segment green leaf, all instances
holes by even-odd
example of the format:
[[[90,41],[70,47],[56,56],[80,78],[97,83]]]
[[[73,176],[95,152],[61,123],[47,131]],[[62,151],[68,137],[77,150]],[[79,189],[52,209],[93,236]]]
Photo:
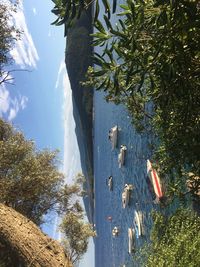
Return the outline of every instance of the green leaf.
[[[111,24],[107,16],[105,15],[104,14],[104,19],[106,23],[107,28],[109,29],[113,29]]]
[[[52,21],[51,25],[56,25],[58,22],[60,18],[57,18],[53,23]]]
[[[122,4],[121,3],[120,7],[125,10],[130,11],[130,10],[129,6]]]
[[[98,71],[94,71],[93,74],[95,77],[103,76],[106,72],[107,74],[107,70],[102,70]]]
[[[110,5],[108,1],[106,0],[102,0],[103,4],[105,8],[105,13],[108,14],[108,19],[110,19]]]
[[[94,27],[100,31],[100,32],[105,33],[105,30],[101,22],[97,19],[95,22],[94,26],[96,26]]]
[[[97,92],[99,90],[106,85],[107,79],[107,78],[96,88]]]
[[[94,18],[94,22],[96,22],[98,18],[99,12],[99,2],[100,1],[96,0],[95,13]]]
[[[112,12],[115,13],[116,12],[117,0],[113,0],[113,7]]]

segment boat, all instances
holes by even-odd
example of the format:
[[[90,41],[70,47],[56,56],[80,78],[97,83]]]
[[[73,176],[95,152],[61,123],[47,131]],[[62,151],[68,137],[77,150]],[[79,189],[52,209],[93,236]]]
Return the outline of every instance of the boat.
[[[135,232],[133,228],[128,228],[128,253],[131,254],[132,254],[132,253],[134,250],[134,242],[135,244],[134,240],[135,236]]]
[[[119,234],[119,228],[116,226],[115,226],[112,231],[112,235],[114,236],[118,236]]]
[[[142,226],[141,217],[139,213],[139,211],[138,213],[135,209],[134,218],[134,222],[136,233],[136,237],[138,238],[142,236]]]
[[[110,191],[114,190],[113,189],[113,178],[111,175],[108,179],[108,186]]]
[[[124,164],[125,160],[125,156],[127,148],[125,145],[121,145],[120,152],[118,156],[118,160],[119,168],[121,168]]]
[[[159,199],[163,197],[162,186],[161,187],[161,182],[156,170],[153,168],[151,163],[150,160],[147,160],[147,174],[153,186],[154,191],[156,196],[156,198],[158,201],[159,203]]]
[[[128,206],[130,200],[130,196],[131,192],[133,189],[133,185],[129,184],[130,185],[126,184],[125,183],[124,189],[122,193],[122,207],[125,208]]]
[[[111,142],[112,150],[116,148],[117,144],[118,130],[118,126],[116,125],[110,129],[109,132],[109,138]]]

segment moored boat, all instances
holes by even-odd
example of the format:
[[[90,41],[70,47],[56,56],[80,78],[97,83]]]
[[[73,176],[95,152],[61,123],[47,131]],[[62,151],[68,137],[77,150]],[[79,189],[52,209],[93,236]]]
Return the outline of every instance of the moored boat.
[[[133,250],[134,252],[135,246],[134,248],[135,243],[135,239],[134,241],[135,237],[135,232],[133,228],[128,228],[128,253],[131,254],[132,254]]]
[[[111,142],[112,150],[115,148],[116,148],[117,144],[118,132],[118,126],[116,125],[110,129],[109,132],[109,138]]]
[[[113,189],[113,178],[111,175],[108,179],[108,187],[111,192]]]
[[[125,161],[125,156],[127,148],[125,145],[121,145],[120,151],[118,156],[118,160],[119,168],[120,168],[124,165]]]
[[[147,160],[147,175],[148,175],[151,182],[153,186],[154,190],[157,200],[158,200],[163,197],[163,193],[160,179],[158,175],[156,170],[153,168],[151,163],[150,160]]]
[[[141,216],[138,214],[140,213],[135,210],[134,215],[134,222],[136,233],[136,237],[138,238],[142,236],[142,227]]]
[[[118,236],[119,234],[119,228],[116,226],[115,226],[112,231],[112,235],[114,236]]]
[[[131,192],[133,189],[133,185],[129,184],[130,185],[126,184],[125,183],[124,189],[122,193],[122,207],[125,208],[128,206],[130,200],[130,196]]]

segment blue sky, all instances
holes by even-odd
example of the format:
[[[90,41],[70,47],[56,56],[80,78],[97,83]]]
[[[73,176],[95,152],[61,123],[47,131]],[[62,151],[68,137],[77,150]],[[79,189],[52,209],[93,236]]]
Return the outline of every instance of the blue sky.
[[[59,149],[62,163],[60,167],[64,172],[66,176],[67,182],[71,182],[76,173],[81,172],[80,163],[80,159],[74,129],[75,126],[72,113],[71,90],[64,62],[65,40],[63,36],[63,27],[56,27],[49,24],[54,21],[55,17],[50,11],[53,7],[51,0],[20,0],[18,12],[14,16],[14,23],[23,33],[21,38],[11,52],[14,62],[10,70],[18,70],[11,73],[14,78],[14,85],[0,86],[0,116],[12,122],[21,130],[22,130],[27,138],[35,140],[36,146],[40,149],[44,148]],[[86,256],[85,259],[79,266],[94,267],[93,256],[93,245],[92,248]],[[47,231],[51,232],[49,225]]]

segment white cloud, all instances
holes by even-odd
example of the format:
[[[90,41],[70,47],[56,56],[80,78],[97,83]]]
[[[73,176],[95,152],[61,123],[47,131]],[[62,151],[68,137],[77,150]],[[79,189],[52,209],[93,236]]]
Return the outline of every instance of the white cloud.
[[[19,107],[17,106],[15,107],[10,109],[8,119],[8,121],[11,121],[16,117],[19,110]]]
[[[15,46],[10,53],[11,55],[14,59],[16,63],[16,64],[20,65],[21,69],[22,68],[28,67],[27,66],[36,68],[37,61],[39,60],[39,57],[35,46],[31,35],[29,31],[26,23],[26,19],[24,13],[23,4],[23,0],[19,0],[19,5],[17,10],[18,11],[13,13],[13,22],[12,22],[16,27],[18,29],[22,32],[21,39],[17,41]]]
[[[78,172],[81,172],[80,155],[77,142],[75,131],[75,122],[73,117],[72,94],[71,87],[68,75],[67,73],[64,59],[63,59],[60,64],[57,76],[56,85],[55,83],[55,88],[58,89],[62,88],[63,92],[63,117],[64,139],[64,144],[63,167],[63,171],[66,177],[68,183],[71,183],[75,177]]]
[[[48,37],[51,37],[52,33],[51,35],[51,28],[50,30],[49,28]]]
[[[36,15],[37,15],[37,11],[35,7],[31,10],[33,10],[33,14]]]
[[[4,117],[5,118],[9,121],[12,121],[17,115],[20,110],[24,110],[25,109],[27,105],[28,99],[26,96],[22,96],[20,95],[17,97],[12,98],[8,90],[5,86],[6,85],[1,85],[0,88],[0,117]]]
[[[22,110],[26,108],[28,100],[28,97],[24,96],[21,97],[20,105],[22,109]]]
[[[63,79],[65,75],[67,76],[66,68],[64,59],[63,59],[60,64],[58,72],[57,77],[55,88],[58,88],[60,81],[62,77],[63,74],[64,76],[63,75]],[[70,89],[71,91],[71,89],[70,85],[68,81],[65,81],[69,84],[68,86]]]
[[[0,90],[0,117],[2,117],[5,112],[6,114],[9,109],[10,104],[10,100],[9,91],[4,87],[6,86],[1,85]]]

